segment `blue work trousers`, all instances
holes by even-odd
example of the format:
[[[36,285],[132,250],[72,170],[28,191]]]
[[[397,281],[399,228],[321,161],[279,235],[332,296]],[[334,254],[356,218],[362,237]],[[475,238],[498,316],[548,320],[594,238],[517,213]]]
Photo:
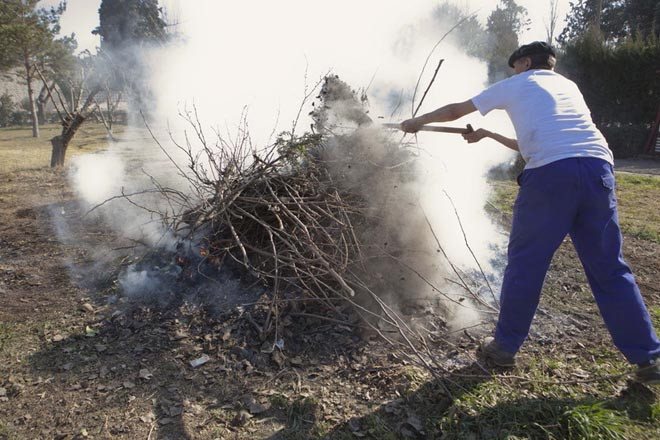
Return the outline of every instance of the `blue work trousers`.
[[[514,206],[513,221],[508,250],[508,262],[504,276],[501,294],[501,309],[494,337],[504,351],[514,353],[518,351],[527,335],[536,310],[545,276],[554,253],[565,237],[569,233],[583,266],[597,305],[616,346],[632,364],[642,363],[660,354],[660,343],[654,330],[650,317],[630,269],[622,257],[622,238],[618,222],[617,203],[615,193],[615,180],[612,167],[608,162],[595,158],[569,158],[524,171],[519,178],[520,190]]]

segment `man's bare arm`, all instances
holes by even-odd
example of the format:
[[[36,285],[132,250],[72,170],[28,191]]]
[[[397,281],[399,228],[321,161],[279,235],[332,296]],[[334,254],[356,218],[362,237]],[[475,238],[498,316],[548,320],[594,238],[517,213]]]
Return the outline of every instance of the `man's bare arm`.
[[[492,132],[488,130],[482,129],[478,129],[478,130],[468,133],[463,134],[463,138],[469,143],[473,143],[477,142],[486,137],[493,139],[507,147],[516,151],[519,151],[518,142],[516,139],[506,137],[500,134]]]
[[[401,126],[403,131],[412,133],[417,132],[422,125],[424,125],[435,122],[446,122],[455,120],[475,111],[477,110],[471,100],[470,100],[459,103],[453,103],[439,108],[429,113],[402,122]]]

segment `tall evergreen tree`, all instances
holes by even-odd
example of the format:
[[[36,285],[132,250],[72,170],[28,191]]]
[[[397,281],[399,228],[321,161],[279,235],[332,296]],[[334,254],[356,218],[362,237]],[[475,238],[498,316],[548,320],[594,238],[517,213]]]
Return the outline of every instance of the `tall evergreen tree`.
[[[562,44],[585,35],[590,31],[597,31],[605,41],[615,42],[626,37],[638,36],[645,38],[653,35],[660,36],[660,0],[579,0],[570,4],[570,10],[567,15],[566,24],[558,39]]]
[[[493,83],[510,76],[511,70],[508,64],[508,59],[511,53],[520,46],[518,36],[520,32],[528,27],[530,22],[527,16],[527,10],[523,7],[517,4],[515,0],[500,0],[500,2],[488,18],[486,28],[488,36],[488,70],[489,82]]]
[[[166,38],[166,24],[162,18],[162,11],[158,4],[158,0],[102,0],[99,10],[100,25],[92,32],[101,36],[101,48],[111,51],[142,43],[163,43]]]
[[[469,55],[482,59],[486,59],[486,53],[487,49],[486,44],[487,37],[484,28],[479,22],[475,15],[468,16],[468,12],[455,5],[445,0],[434,8],[432,17],[437,26],[442,33],[446,32],[454,28],[450,35]]]
[[[153,94],[148,80],[147,69],[144,63],[144,50],[150,46],[164,44],[168,37],[166,24],[163,18],[163,12],[159,5],[157,0],[102,0],[99,10],[100,26],[92,32],[101,36],[101,47],[114,71],[115,84],[111,85],[114,90],[126,90],[133,110],[139,111],[148,116]]]

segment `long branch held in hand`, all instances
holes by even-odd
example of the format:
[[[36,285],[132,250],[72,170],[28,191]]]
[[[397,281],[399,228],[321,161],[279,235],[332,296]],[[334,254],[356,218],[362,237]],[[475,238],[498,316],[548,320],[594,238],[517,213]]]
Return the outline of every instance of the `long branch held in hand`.
[[[465,134],[470,133],[474,131],[473,127],[469,124],[465,127],[457,127],[441,126],[425,125],[421,126],[418,131],[437,132],[459,134]],[[401,130],[401,124],[397,123],[382,123],[382,127],[390,129],[394,129]]]

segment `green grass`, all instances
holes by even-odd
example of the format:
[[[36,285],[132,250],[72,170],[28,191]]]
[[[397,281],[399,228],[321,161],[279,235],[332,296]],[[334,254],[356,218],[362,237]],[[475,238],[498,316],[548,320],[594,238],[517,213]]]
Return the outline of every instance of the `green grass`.
[[[645,240],[660,243],[660,176],[651,176],[622,173],[617,173],[616,176],[620,223],[621,229],[624,234]],[[518,186],[514,180],[509,181],[496,181],[492,183],[493,192],[491,196],[490,205],[508,216],[512,216],[512,209],[518,190]]]
[[[621,228],[624,233],[642,239],[660,243],[660,176],[648,176],[622,173],[618,173],[616,177],[617,181],[617,195],[619,202],[619,211]]]
[[[660,328],[660,306],[655,306],[657,307],[650,307],[649,309],[651,316],[653,322],[656,328]]]
[[[3,353],[10,344],[13,339],[17,336],[16,331],[13,325],[8,324],[4,323],[0,323],[0,353]]]
[[[12,438],[12,434],[10,429],[4,422],[0,421],[0,440],[8,440]]]
[[[6,128],[0,128],[0,174],[23,170],[46,168],[50,166],[51,145],[49,139],[61,133],[61,126],[53,123],[40,127],[40,138],[32,138],[32,132],[30,127]],[[73,156],[106,148],[108,143],[106,131],[102,124],[89,122],[84,124],[73,139],[67,151],[67,159]],[[121,134],[124,128],[123,126],[117,126],[114,134]]]
[[[651,407],[651,411],[650,416],[651,421],[657,424],[660,423],[660,400],[659,402],[655,402]]]
[[[604,402],[593,402],[595,403],[579,405],[568,409],[560,416],[561,424],[561,430],[567,439],[593,440],[627,440],[626,429],[627,419],[619,412],[605,408]]]
[[[491,182],[493,191],[490,198],[489,203],[497,210],[511,217],[514,202],[518,192],[519,187],[514,180],[508,180],[498,181],[500,180]]]
[[[282,395],[276,394],[269,398],[272,407],[281,413],[285,426],[279,437],[285,440],[296,440],[319,439],[325,437],[331,428],[331,426],[323,422],[319,416],[319,403],[314,397],[305,397],[290,399]]]

